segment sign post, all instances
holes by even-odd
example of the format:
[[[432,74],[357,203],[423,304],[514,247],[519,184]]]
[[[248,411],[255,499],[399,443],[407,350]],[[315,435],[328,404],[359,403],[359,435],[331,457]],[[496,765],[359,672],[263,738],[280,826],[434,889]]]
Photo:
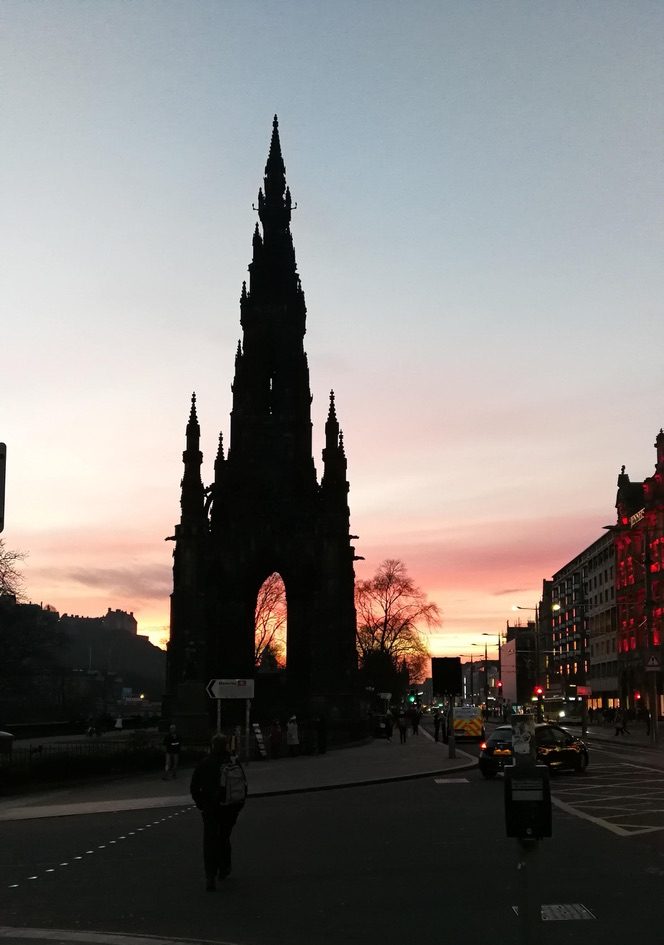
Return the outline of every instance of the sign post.
[[[4,528],[4,517],[5,495],[6,462],[6,444],[0,442],[0,532],[2,532]]]
[[[254,680],[245,678],[221,679],[211,679],[205,688],[209,697],[217,700],[217,734],[221,732],[221,699],[245,699],[245,741],[246,757],[249,761],[250,731],[250,712],[251,700],[254,696]]]
[[[536,764],[535,721],[532,715],[512,715],[512,741],[513,765],[505,767],[505,808],[507,836],[516,838],[518,842],[517,872],[519,877],[518,914],[520,945],[530,945],[541,940],[541,915],[540,890],[537,880],[537,855],[540,838],[551,836],[551,803],[548,768]]]
[[[659,711],[657,693],[657,674],[661,668],[661,660],[659,654],[655,653],[651,653],[647,658],[645,668],[646,672],[651,674],[649,678],[649,691],[648,696],[650,719],[650,740],[652,744],[657,744],[658,738],[658,717]]]

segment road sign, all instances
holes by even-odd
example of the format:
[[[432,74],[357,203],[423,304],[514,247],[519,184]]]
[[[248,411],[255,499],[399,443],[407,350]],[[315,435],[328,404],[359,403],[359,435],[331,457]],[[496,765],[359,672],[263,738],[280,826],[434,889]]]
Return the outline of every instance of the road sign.
[[[235,678],[231,679],[211,679],[205,688],[210,698],[217,699],[252,699],[254,696],[254,679],[240,679]]]
[[[652,654],[647,659],[645,668],[647,672],[658,672],[661,668],[661,661],[659,656]]]
[[[6,446],[4,443],[0,443],[0,532],[2,532],[4,527],[4,516],[5,494],[6,461]]]

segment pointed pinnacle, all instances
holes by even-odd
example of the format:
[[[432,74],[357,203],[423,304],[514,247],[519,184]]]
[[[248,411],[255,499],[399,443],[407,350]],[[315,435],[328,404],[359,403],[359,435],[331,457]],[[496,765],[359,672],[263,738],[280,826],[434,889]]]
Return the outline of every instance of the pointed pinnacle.
[[[328,417],[336,419],[335,400],[334,390],[330,390],[330,401]]]

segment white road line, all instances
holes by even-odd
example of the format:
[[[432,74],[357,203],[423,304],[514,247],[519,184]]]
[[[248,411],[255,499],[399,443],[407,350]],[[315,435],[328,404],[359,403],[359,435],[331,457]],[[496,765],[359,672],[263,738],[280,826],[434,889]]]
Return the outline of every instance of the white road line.
[[[621,837],[630,836],[629,832],[603,819],[579,810],[560,800],[558,797],[552,796],[552,803],[562,810],[571,815],[588,821],[606,829]]]
[[[64,930],[54,929],[20,928],[0,926],[0,941],[5,939],[14,942],[21,939],[26,939],[34,941],[50,941],[74,943],[83,943],[83,945],[237,945],[227,941],[200,939],[187,939],[158,936],[133,935],[98,931]]]

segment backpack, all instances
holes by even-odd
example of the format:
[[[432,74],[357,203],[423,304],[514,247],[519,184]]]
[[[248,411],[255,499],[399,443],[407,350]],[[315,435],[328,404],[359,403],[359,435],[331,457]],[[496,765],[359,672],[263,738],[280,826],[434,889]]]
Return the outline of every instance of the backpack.
[[[229,761],[221,768],[220,785],[220,804],[223,806],[235,804],[244,804],[247,794],[247,780],[242,766],[236,761]]]

